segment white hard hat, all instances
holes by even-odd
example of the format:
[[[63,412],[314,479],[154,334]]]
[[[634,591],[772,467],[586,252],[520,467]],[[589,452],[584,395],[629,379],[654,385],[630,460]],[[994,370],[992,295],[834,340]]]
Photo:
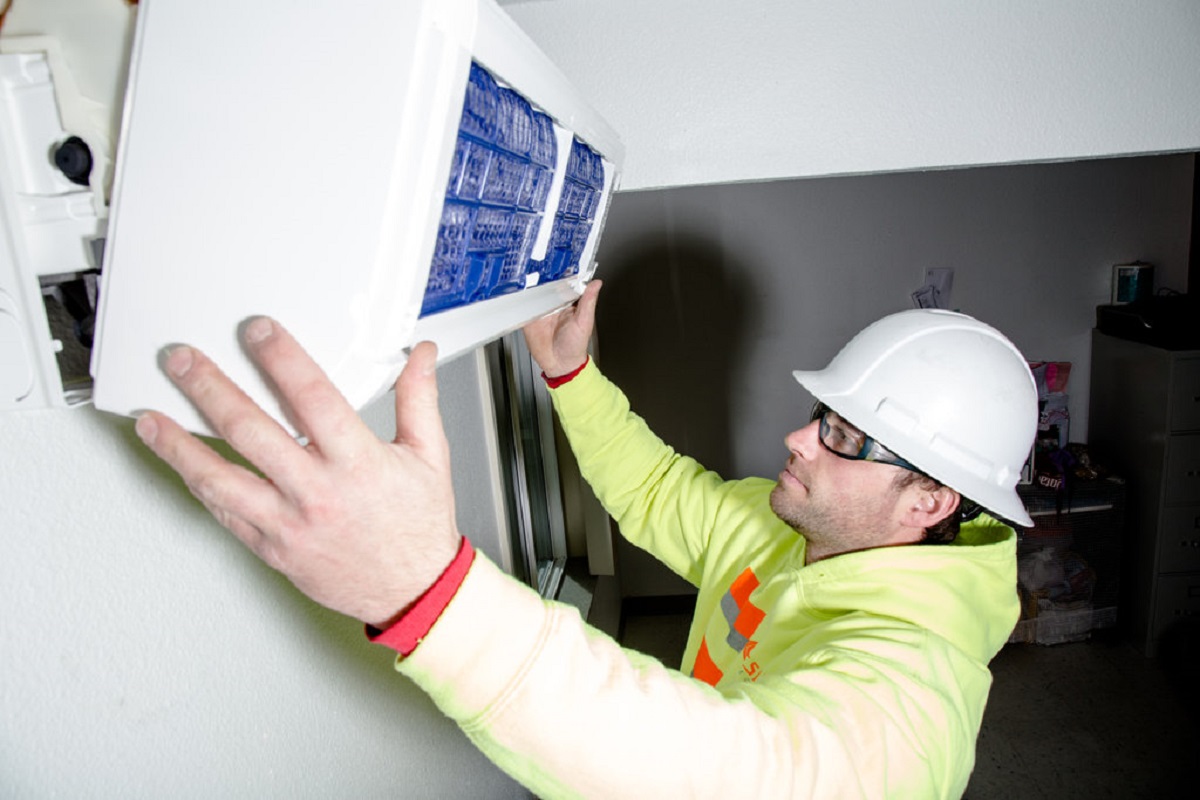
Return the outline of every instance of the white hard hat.
[[[1026,360],[1013,344],[997,330],[964,314],[922,308],[894,314],[875,322],[850,340],[823,371],[794,371],[795,378],[817,398],[873,438],[932,477],[999,517],[1028,528],[1033,524],[1014,488],[1035,439],[1038,414],[1036,385]]]

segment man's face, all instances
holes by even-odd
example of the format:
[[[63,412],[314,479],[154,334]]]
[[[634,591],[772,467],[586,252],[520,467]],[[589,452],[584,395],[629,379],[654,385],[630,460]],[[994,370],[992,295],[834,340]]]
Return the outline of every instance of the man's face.
[[[808,540],[810,553],[817,557],[877,546],[886,542],[895,529],[902,494],[895,485],[902,469],[889,464],[842,458],[829,451],[819,440],[819,420],[785,436],[785,443],[791,454],[770,496],[770,505],[775,514]]]

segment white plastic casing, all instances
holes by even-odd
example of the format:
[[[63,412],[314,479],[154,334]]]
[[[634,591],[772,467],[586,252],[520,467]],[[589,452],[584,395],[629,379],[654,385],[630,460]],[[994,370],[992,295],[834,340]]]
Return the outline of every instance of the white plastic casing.
[[[162,349],[181,341],[201,348],[268,411],[287,424],[274,396],[238,344],[239,327],[249,316],[270,314],[290,329],[357,409],[386,392],[405,362],[407,349],[424,338],[436,341],[445,360],[574,300],[591,271],[596,244],[623,155],[620,141],[538,49],[491,0],[331,2],[151,0],[140,5],[120,139],[92,365],[96,407],[126,415],[154,407],[199,433],[210,429],[160,371]],[[472,58],[555,120],[561,135],[574,134],[603,156],[606,184],[578,275],[419,319]]]
[[[76,406],[90,397],[85,347],[75,342],[69,331],[51,330],[43,295],[53,293],[57,284],[86,277],[93,284],[98,263],[90,244],[103,235],[103,221],[97,216],[92,189],[72,183],[53,165],[53,152],[69,135],[62,127],[49,64],[44,54],[0,54],[0,410]],[[70,370],[61,370],[59,362],[72,357],[80,363]]]

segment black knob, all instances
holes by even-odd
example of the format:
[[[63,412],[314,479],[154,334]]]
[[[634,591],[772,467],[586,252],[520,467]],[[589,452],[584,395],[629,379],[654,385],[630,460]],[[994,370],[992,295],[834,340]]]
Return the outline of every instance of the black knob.
[[[56,147],[53,156],[56,167],[73,183],[84,186],[89,186],[89,178],[93,165],[93,159],[90,149],[84,140],[77,136],[71,136]]]

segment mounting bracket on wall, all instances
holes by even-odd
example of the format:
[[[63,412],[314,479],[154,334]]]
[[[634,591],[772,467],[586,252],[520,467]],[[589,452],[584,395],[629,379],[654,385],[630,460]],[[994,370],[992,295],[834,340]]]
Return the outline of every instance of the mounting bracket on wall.
[[[83,137],[63,129],[61,107],[70,105],[73,82],[53,73],[47,54],[32,52],[0,54],[0,410],[66,407],[82,404],[92,396],[89,366],[105,227],[104,206],[93,189],[94,150]]]

